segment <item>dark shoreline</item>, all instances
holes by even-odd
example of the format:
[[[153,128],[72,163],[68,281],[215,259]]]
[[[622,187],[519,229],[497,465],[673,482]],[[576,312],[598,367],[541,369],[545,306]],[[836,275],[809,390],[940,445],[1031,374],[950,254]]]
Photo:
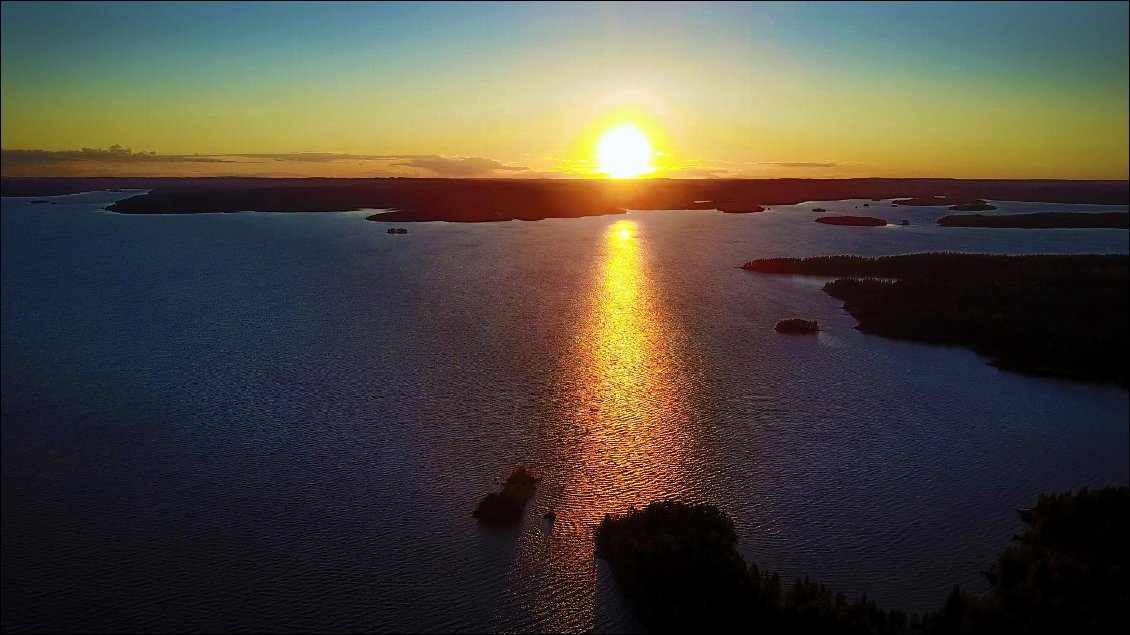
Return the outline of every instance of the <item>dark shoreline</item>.
[[[944,216],[937,220],[938,225],[946,227],[968,227],[1038,229],[1075,228],[1099,228],[1126,229],[1130,228],[1130,212],[1101,212],[1097,213],[1077,212],[1047,212],[1041,213],[994,215],[972,214],[964,214]]]
[[[150,189],[148,193],[125,198],[106,208],[117,213],[152,214],[208,213],[250,211],[285,212],[350,211],[364,209],[393,209],[370,219],[385,222],[449,221],[476,222],[578,217],[622,213],[626,210],[698,209],[730,211],[755,211],[767,205],[792,205],[810,201],[944,196],[948,200],[984,199],[1073,204],[1130,204],[1130,181],[895,179],[867,179],[627,180],[621,181],[570,179],[422,179],[398,178],[350,179],[309,178],[289,179],[225,177],[197,178],[55,178],[2,177],[0,191],[3,196],[43,196],[116,189]]]
[[[619,587],[643,622],[656,632],[731,631],[842,633],[995,633],[1126,632],[1127,569],[1122,563],[1127,547],[1129,490],[1121,485],[1057,494],[1041,494],[1031,508],[1016,510],[1026,529],[998,554],[985,572],[991,587],[986,595],[973,595],[955,586],[936,610],[918,614],[882,609],[864,595],[853,600],[807,577],[789,583],[777,574],[747,563],[736,547],[738,538],[732,518],[716,506],[666,500],[616,515],[607,514],[596,530],[597,555],[607,560]]]

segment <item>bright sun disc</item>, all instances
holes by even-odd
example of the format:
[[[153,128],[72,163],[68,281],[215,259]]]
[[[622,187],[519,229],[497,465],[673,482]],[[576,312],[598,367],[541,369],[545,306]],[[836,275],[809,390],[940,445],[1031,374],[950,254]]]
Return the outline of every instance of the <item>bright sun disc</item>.
[[[601,137],[596,149],[596,158],[601,171],[612,178],[633,178],[652,171],[651,164],[652,151],[650,141],[639,128],[632,124],[624,124],[611,129]]]

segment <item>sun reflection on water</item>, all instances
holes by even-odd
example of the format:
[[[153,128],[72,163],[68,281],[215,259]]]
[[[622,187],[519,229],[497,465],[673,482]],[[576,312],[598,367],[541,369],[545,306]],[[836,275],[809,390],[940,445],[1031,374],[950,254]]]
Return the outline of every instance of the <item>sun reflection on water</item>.
[[[571,420],[562,424],[559,461],[554,461],[556,474],[550,482],[544,482],[538,504],[555,507],[558,519],[551,530],[544,526],[524,533],[521,550],[527,574],[548,588],[536,594],[532,609],[549,631],[591,630],[596,621],[597,564],[594,555],[593,530],[606,513],[616,513],[663,498],[682,497],[690,486],[689,464],[698,460],[692,436],[694,417],[689,398],[690,384],[675,354],[682,332],[668,317],[649,272],[649,259],[634,222],[622,219],[608,227],[603,243],[603,258],[595,270],[586,321],[577,325],[577,345],[564,370],[572,409]]]
[[[676,371],[667,345],[673,334],[664,322],[662,309],[650,288],[635,224],[625,220],[611,225],[595,311],[587,331],[582,361],[581,404],[588,404],[592,414],[585,417],[591,441],[584,445],[581,463],[605,481],[598,488],[584,487],[589,506],[603,512],[624,509],[623,503],[643,502],[627,498],[660,496],[667,488],[663,485],[679,479],[678,464],[669,453],[671,439],[664,438],[678,404],[679,381],[671,375]],[[585,480],[594,485],[599,481]]]

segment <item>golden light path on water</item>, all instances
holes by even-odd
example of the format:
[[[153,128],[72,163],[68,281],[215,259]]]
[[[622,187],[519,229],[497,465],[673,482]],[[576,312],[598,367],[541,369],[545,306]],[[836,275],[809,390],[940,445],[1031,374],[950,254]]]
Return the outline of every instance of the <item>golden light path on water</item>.
[[[561,457],[554,461],[553,476],[544,480],[533,519],[538,519],[544,507],[554,506],[558,520],[522,533],[519,576],[539,586],[532,608],[543,629],[551,632],[592,630],[597,620],[597,564],[593,543],[593,530],[606,513],[617,513],[664,498],[694,498],[692,480],[702,481],[694,466],[701,463],[701,449],[695,446],[691,383],[681,367],[676,349],[682,341],[680,328],[669,320],[649,274],[648,257],[634,221],[621,220],[608,227],[603,244],[603,258],[595,272],[586,321],[577,326],[576,347],[563,369],[564,383],[571,392],[572,420],[561,427]]]

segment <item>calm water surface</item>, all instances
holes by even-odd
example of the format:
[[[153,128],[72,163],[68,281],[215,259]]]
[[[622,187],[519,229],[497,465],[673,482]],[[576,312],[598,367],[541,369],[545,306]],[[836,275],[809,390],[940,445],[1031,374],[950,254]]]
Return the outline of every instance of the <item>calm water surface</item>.
[[[968,351],[890,341],[858,333],[818,278],[757,276],[737,268],[749,258],[847,253],[874,255],[940,250],[1004,253],[1128,253],[1127,232],[1115,230],[1007,230],[940,228],[931,223],[945,208],[894,208],[875,202],[865,213],[912,221],[909,227],[851,228],[816,225],[808,204],[748,215],[679,211],[489,224],[410,223],[408,236],[391,236],[363,213],[121,216],[99,210],[121,193],[57,197],[55,207],[2,199],[3,630],[468,631],[639,631],[604,562],[593,556],[592,527],[604,514],[668,497],[719,504],[735,518],[745,558],[791,577],[809,575],[847,594],[912,611],[938,607],[951,585],[984,589],[979,573],[1021,527],[1013,512],[1041,492],[1128,482],[1128,398],[1124,390],[999,372]],[[482,528],[469,515],[476,501],[520,462],[545,476],[522,527],[499,530]],[[825,329],[818,337],[783,337],[771,329],[783,317],[816,317]],[[1001,213],[1108,208],[1001,203]],[[820,204],[852,214],[862,200]],[[550,506],[558,512],[553,526],[539,520]]]

